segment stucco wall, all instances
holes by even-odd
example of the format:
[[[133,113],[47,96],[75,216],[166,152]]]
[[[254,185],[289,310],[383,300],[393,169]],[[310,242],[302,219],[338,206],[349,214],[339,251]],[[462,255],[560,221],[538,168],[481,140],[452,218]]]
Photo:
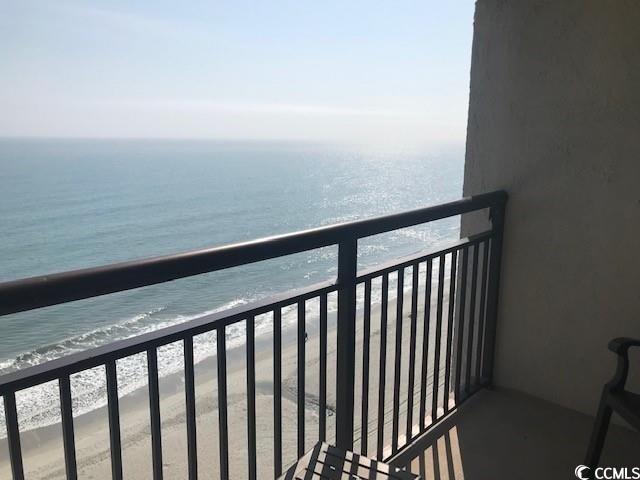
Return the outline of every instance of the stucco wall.
[[[602,385],[613,374],[614,356],[605,348],[609,339],[618,336],[640,336],[640,1],[601,0],[519,1],[480,0],[476,3],[464,191],[467,195],[503,188],[511,194],[507,209],[495,375],[496,384],[517,389],[593,415]],[[640,391],[640,355],[635,356],[630,385]],[[477,219],[463,219],[463,229],[469,229]]]

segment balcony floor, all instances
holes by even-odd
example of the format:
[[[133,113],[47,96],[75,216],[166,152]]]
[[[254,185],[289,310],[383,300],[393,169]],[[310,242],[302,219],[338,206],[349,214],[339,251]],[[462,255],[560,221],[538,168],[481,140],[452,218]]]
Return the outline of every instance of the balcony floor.
[[[412,472],[421,474],[425,479],[445,480],[504,479],[563,479],[574,478],[574,469],[578,464],[582,464],[593,422],[591,417],[524,394],[500,389],[480,391],[445,420],[439,431],[427,434],[396,459],[395,464],[408,466]],[[632,430],[611,424],[605,445],[601,465],[614,466],[640,466],[640,434]]]

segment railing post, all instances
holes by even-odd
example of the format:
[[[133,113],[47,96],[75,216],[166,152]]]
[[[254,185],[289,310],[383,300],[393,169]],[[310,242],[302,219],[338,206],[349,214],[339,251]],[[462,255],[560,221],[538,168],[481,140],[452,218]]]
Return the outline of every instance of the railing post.
[[[336,407],[336,446],[346,450],[353,450],[354,393],[355,347],[355,316],[357,261],[357,238],[349,238],[339,243],[338,266],[338,279],[337,350]]]
[[[492,231],[489,266],[489,273],[487,297],[485,333],[482,365],[481,384],[486,386],[492,384],[493,376],[494,357],[496,337],[496,330],[498,310],[500,277],[503,242],[505,207],[505,202],[491,208],[489,214],[492,225]]]

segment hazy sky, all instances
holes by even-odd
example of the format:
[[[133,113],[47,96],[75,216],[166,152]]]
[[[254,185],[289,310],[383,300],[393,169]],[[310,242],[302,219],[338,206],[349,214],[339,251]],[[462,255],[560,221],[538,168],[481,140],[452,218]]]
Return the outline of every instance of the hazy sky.
[[[421,142],[465,141],[473,10],[473,0],[437,1],[302,1],[146,1],[0,0],[0,136],[217,138],[292,139]]]

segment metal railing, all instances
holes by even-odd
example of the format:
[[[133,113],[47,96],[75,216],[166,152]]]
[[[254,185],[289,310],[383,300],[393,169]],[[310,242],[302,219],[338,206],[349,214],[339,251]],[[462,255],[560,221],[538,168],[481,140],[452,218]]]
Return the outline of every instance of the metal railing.
[[[256,425],[255,318],[267,312],[273,316],[274,475],[282,473],[282,309],[297,304],[297,455],[304,454],[305,443],[305,301],[319,300],[319,416],[318,441],[327,438],[327,296],[338,295],[335,445],[353,450],[355,433],[359,434],[359,451],[383,459],[395,455],[452,410],[477,389],[491,382],[495,333],[504,212],[507,197],[504,192],[492,192],[440,205],[382,217],[335,225],[238,244],[15,281],[0,283],[0,316],[165,282],[332,245],[338,245],[338,273],[336,281],[327,282],[248,305],[234,308],[0,376],[0,394],[4,400],[8,445],[13,479],[24,479],[16,391],[58,380],[66,475],[70,479],[77,479],[77,468],[70,375],[99,366],[105,368],[112,479],[121,479],[123,470],[120,416],[116,362],[123,358],[145,352],[147,357],[153,479],[163,478],[161,419],[157,348],[175,342],[183,342],[185,387],[188,478],[198,478],[193,338],[205,332],[215,332],[217,341],[218,432],[220,478],[229,478],[226,329],[234,323],[246,322],[247,462],[248,479],[256,479]],[[454,242],[445,248],[419,254],[363,272],[357,273],[357,241],[361,238],[484,209],[489,209],[492,229]],[[356,329],[356,289],[364,289],[361,398],[355,399]],[[404,352],[409,381],[401,384],[405,275],[411,270],[409,352]],[[372,283],[381,281],[379,359],[371,359]],[[392,274],[396,279],[395,324],[389,322],[389,287]],[[388,333],[394,329],[393,376],[387,363]],[[377,418],[371,421],[369,401],[371,387],[378,390]],[[390,404],[386,395],[386,380],[390,375],[394,386]],[[419,292],[421,265],[425,266],[424,293]],[[354,426],[354,407],[357,403],[361,425]],[[378,386],[369,381],[377,367]],[[401,412],[406,418],[406,429],[400,426]],[[419,303],[423,301],[422,318],[418,318]],[[422,338],[417,338],[418,325],[422,331]],[[391,439],[387,428],[391,416]],[[368,447],[373,436],[375,449]]]

